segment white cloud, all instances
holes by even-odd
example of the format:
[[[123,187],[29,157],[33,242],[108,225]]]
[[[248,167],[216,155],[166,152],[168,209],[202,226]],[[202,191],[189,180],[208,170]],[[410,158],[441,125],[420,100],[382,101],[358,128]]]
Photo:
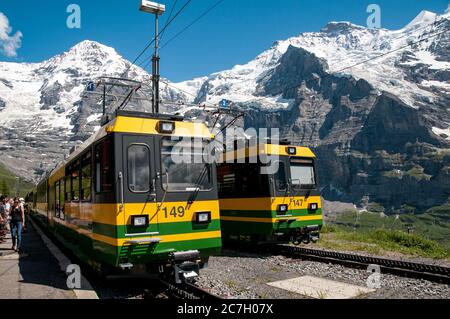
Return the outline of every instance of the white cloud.
[[[17,57],[17,50],[21,47],[22,43],[22,36],[23,36],[22,32],[18,31],[13,35],[10,35],[12,29],[9,23],[7,16],[0,12],[0,52],[4,54],[5,56],[10,57]]]

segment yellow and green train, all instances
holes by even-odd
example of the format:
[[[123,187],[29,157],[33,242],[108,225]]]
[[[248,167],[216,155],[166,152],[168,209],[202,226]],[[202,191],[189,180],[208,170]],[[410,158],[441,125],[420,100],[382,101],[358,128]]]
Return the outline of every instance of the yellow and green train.
[[[221,250],[221,234],[218,195],[215,165],[208,164],[202,156],[205,147],[213,137],[206,124],[185,122],[181,117],[134,112],[119,110],[111,120],[40,182],[33,194],[33,208],[35,216],[54,233],[57,239],[84,261],[102,273],[128,272],[135,269],[145,269],[150,272],[166,270],[174,272],[178,282],[183,276],[191,276],[207,264],[208,256]],[[191,161],[175,161],[172,155],[181,149],[183,158],[197,158]]]
[[[321,200],[316,170],[316,157],[310,149],[305,147],[292,146],[287,143],[273,144],[265,143],[253,146],[247,145],[237,150],[225,153],[224,160],[218,167],[218,177],[221,223],[223,239],[229,241],[240,241],[256,243],[279,242],[292,242],[296,244],[314,242],[319,239],[319,232],[323,224]],[[271,170],[268,170],[270,164]]]

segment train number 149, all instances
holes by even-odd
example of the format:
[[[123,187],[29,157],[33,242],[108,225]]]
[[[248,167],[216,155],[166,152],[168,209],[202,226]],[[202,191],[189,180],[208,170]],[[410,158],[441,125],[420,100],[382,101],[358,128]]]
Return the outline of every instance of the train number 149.
[[[175,207],[175,206],[171,208],[164,207],[163,210],[165,217],[166,218],[170,218],[170,216],[173,216],[175,218],[181,218],[185,216],[185,208],[182,206]]]

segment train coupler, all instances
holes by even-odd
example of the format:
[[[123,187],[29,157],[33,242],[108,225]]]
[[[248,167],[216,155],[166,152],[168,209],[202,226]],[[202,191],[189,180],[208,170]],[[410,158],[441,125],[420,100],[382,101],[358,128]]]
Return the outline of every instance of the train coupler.
[[[294,237],[292,241],[294,245],[300,245],[301,243],[308,244],[311,242],[315,243],[319,240],[320,236],[320,227],[317,225],[311,225],[313,226],[309,226],[299,229],[299,230],[294,236]]]
[[[191,251],[187,251],[179,252],[172,253],[170,257],[176,283],[179,284],[188,280],[191,280],[199,276],[200,270],[200,266],[202,262],[200,252],[196,250]]]

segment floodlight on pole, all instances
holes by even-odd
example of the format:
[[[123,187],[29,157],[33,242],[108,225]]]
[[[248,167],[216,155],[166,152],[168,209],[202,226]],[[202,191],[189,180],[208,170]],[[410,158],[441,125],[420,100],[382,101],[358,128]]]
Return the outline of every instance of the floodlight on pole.
[[[159,42],[158,17],[165,12],[165,5],[160,4],[152,1],[142,0],[140,10],[146,13],[150,13],[155,15],[155,49],[152,61],[152,78],[153,88],[152,111],[154,113],[159,113],[159,84],[160,78],[159,65],[160,60],[158,52]]]
[[[140,10],[144,12],[153,14],[162,15],[165,11],[165,5],[154,2],[143,0],[140,7]]]

